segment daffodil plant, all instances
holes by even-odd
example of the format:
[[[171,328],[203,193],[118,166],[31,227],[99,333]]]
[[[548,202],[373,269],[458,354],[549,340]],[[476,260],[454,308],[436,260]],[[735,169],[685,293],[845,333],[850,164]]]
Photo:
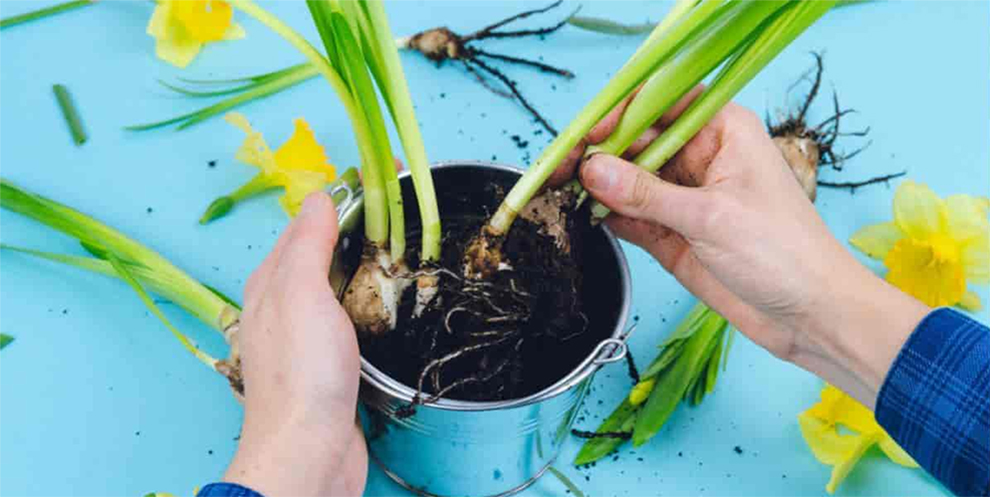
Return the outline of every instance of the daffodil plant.
[[[196,280],[148,247],[91,217],[54,201],[27,191],[5,180],[0,180],[0,206],[23,215],[77,239],[90,256],[82,256],[59,254],[3,245],[3,249],[19,252],[119,279],[129,284],[153,314],[160,319],[186,349],[207,366],[227,376],[236,390],[239,383],[239,368],[231,366],[237,362],[236,349],[232,346],[230,359],[221,361],[198,349],[195,344],[168,321],[147,293],[151,291],[174,303],[224,335],[227,340],[233,343],[241,308],[229,298]]]
[[[832,7],[834,1],[797,1],[681,0],[629,60],[559,136],[546,148],[512,189],[494,215],[470,246],[465,259],[465,275],[478,278],[490,274],[501,262],[500,244],[515,219],[540,189],[550,175],[597,122],[638,88],[612,135],[598,146],[589,148],[587,154],[600,153],[622,154],[636,138],[698,83],[721,67],[713,81],[671,127],[635,158],[634,162],[647,170],[656,171],[787,45]],[[594,218],[599,219],[609,212],[596,203],[592,208]],[[576,182],[566,187],[580,198],[581,188]]]
[[[177,67],[183,68],[188,66],[206,44],[224,40],[233,40],[242,38],[246,35],[242,27],[233,20],[233,10],[228,2],[221,0],[157,0],[157,4],[146,28],[147,33],[156,40],[155,52],[159,58]]]
[[[979,297],[967,287],[972,283],[986,285],[990,280],[990,198],[959,194],[942,199],[927,186],[908,180],[899,185],[893,198],[893,221],[866,226],[855,233],[850,240],[851,245],[870,257],[882,261],[888,270],[886,276],[888,282],[932,307],[958,305],[969,310],[978,310],[982,307]]]
[[[381,1],[346,2],[326,0],[309,0],[307,4],[326,52],[325,56],[294,30],[250,0],[233,0],[233,5],[279,34],[303,54],[311,66],[328,81],[342,103],[350,119],[362,160],[364,176],[365,254],[343,298],[343,304],[360,332],[376,334],[394,329],[397,322],[398,302],[404,288],[411,280],[407,277],[405,228],[402,199],[389,138],[376,91],[376,83],[398,132],[411,172],[421,216],[422,230],[421,261],[428,265],[438,260],[440,252],[440,221],[432,179],[409,92]],[[437,279],[424,276],[417,283],[418,312],[436,295]]]
[[[831,385],[826,385],[822,391],[820,401],[798,416],[801,433],[816,459],[825,464],[833,467],[830,479],[825,488],[829,494],[833,494],[838,486],[851,472],[857,463],[868,450],[876,446],[892,461],[899,465],[910,468],[917,468],[918,464],[879,426],[872,412],[856,400]]]

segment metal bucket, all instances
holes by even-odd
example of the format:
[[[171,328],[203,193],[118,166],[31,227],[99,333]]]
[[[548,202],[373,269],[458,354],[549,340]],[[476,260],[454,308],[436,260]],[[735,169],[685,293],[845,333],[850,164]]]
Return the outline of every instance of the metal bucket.
[[[496,402],[474,402],[442,399],[434,403],[417,406],[413,415],[406,417],[396,415],[397,411],[412,402],[415,391],[385,374],[365,359],[361,358],[361,399],[359,410],[371,458],[398,484],[421,495],[500,497],[521,491],[539,478],[556,459],[594,374],[604,364],[622,360],[626,352],[624,329],[628,318],[631,294],[629,271],[625,257],[615,237],[603,225],[589,243],[600,246],[593,265],[605,273],[608,283],[594,289],[616,302],[614,312],[607,316],[608,326],[586,332],[596,334],[585,358],[557,382],[528,397]],[[440,163],[432,167],[442,213],[446,204],[459,202],[491,212],[497,205],[494,195],[480,195],[484,188],[493,185],[509,188],[521,174],[520,170],[507,166],[484,162],[460,161]],[[359,257],[361,242],[359,228],[363,211],[360,193],[340,205],[341,237],[330,278],[335,289],[341,291]],[[399,176],[403,187],[408,227],[418,223],[418,213],[408,172]]]

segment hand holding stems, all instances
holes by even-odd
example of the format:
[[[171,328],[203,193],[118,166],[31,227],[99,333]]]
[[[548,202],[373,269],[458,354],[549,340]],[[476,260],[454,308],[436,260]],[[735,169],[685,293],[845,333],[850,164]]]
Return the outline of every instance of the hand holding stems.
[[[241,321],[240,344],[245,390],[245,414],[240,447],[225,476],[225,480],[241,484],[268,495],[361,495],[365,482],[368,458],[361,429],[355,420],[360,368],[358,346],[354,328],[330,287],[327,277],[338,235],[336,215],[332,201],[325,193],[317,192],[307,197],[299,214],[281,236],[275,247],[248,281],[245,291],[245,306]]]
[[[874,405],[877,392],[900,347],[929,309],[869,272],[831,235],[754,113],[730,103],[662,168],[658,177],[616,156],[593,154],[580,169],[580,180],[591,195],[614,212],[605,222],[620,236],[645,249],[691,291],[758,344],[774,354],[826,379],[870,407]],[[659,130],[668,126],[699,92],[697,88],[648,130],[629,151],[633,156],[646,147]],[[587,138],[592,144],[610,134],[622,108],[609,115]],[[564,176],[576,160],[562,166]]]

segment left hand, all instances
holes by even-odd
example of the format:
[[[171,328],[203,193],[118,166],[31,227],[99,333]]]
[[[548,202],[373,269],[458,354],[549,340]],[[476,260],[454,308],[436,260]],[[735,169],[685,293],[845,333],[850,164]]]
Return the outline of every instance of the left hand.
[[[245,389],[245,415],[240,445],[224,479],[253,489],[267,496],[361,495],[367,474],[368,457],[362,431],[356,419],[360,367],[358,345],[354,328],[329,285],[328,274],[338,235],[336,212],[330,197],[321,191],[307,197],[299,214],[282,234],[275,247],[247,282],[240,334],[241,358]]]

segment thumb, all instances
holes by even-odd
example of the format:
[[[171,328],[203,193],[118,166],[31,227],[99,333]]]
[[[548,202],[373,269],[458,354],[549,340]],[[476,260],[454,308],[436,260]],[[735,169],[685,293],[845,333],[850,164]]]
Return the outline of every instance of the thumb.
[[[697,189],[676,185],[665,181],[632,163],[614,156],[603,154],[596,154],[589,159],[581,169],[581,182],[593,197],[613,211],[630,218],[654,222],[671,228],[688,236],[697,225],[696,219],[702,210],[703,193]]]
[[[289,238],[283,249],[278,265],[278,272],[294,280],[315,281],[319,280],[321,284],[327,284],[327,278],[338,237],[338,226],[337,215],[331,198],[324,192],[318,191],[307,195],[298,216],[292,221]]]

